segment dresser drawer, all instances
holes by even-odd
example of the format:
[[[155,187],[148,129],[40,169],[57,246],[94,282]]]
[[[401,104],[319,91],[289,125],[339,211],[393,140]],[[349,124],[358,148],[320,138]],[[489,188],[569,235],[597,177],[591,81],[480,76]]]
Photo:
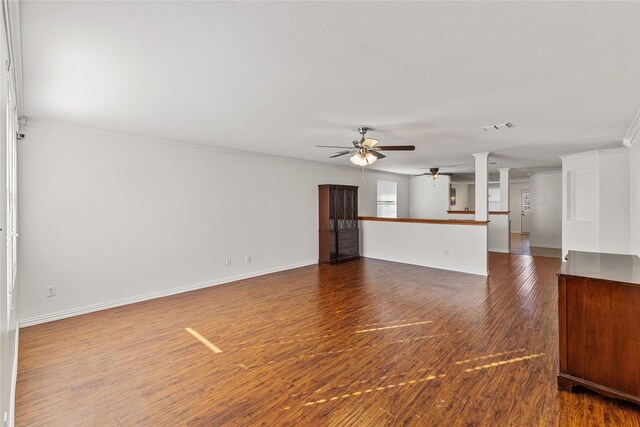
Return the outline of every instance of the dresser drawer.
[[[353,233],[348,233],[350,234],[340,234],[338,237],[338,249],[340,250],[353,246],[357,246],[358,244],[358,235]]]
[[[341,247],[339,250],[338,256],[341,258],[346,257],[356,256],[359,255],[359,249],[357,245],[353,244],[353,245]]]

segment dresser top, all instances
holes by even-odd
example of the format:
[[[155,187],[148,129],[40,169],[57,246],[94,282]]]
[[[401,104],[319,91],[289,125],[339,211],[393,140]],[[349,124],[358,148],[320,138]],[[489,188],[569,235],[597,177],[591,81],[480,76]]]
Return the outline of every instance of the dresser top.
[[[569,251],[567,258],[567,262],[562,264],[559,275],[563,275],[592,278],[640,285],[640,257],[633,255],[609,254],[589,252]]]

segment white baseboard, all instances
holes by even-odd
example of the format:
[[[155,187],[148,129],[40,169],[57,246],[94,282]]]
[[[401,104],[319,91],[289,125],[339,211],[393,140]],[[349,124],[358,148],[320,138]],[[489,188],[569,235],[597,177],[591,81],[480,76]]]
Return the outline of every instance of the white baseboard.
[[[19,321],[19,327],[26,327],[80,315],[149,300],[173,295],[200,289],[232,282],[301,267],[317,264],[317,260],[306,261],[244,274],[227,277],[210,281],[197,283],[180,287],[125,298],[86,306],[28,318]]]
[[[561,249],[562,249],[562,246],[557,244],[548,244],[536,242],[535,243],[530,241],[530,247],[542,248]]]
[[[506,249],[498,248],[489,248],[488,250],[489,252],[506,253],[510,253],[510,250]]]

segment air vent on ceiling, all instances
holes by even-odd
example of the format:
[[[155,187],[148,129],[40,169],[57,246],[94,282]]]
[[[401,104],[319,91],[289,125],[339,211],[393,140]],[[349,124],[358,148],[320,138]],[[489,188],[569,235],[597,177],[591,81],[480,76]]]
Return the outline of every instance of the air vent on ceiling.
[[[483,126],[482,129],[486,131],[494,130],[498,130],[506,128],[510,128],[513,127],[513,124],[509,122],[505,122],[505,123],[489,125],[487,126]]]

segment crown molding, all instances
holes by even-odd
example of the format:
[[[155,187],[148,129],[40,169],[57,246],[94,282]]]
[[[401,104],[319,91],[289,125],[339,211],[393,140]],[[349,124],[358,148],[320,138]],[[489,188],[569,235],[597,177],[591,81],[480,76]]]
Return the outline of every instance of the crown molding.
[[[339,165],[318,161],[297,158],[249,151],[237,150],[211,145],[167,139],[158,139],[131,135],[94,128],[77,127],[61,123],[28,117],[23,117],[22,121],[26,127],[33,127],[80,133],[95,136],[109,138],[114,138],[138,142],[159,144],[192,149],[210,151],[227,154],[255,157],[258,158],[276,160],[335,168],[361,173],[360,169],[353,166],[345,165]],[[394,176],[408,177],[411,175],[380,170],[367,167],[365,173],[373,173]]]
[[[525,177],[527,178],[520,178],[510,179],[510,185],[513,184],[528,184],[530,179],[530,177]]]
[[[637,137],[640,130],[640,110],[639,110],[631,124],[628,130],[624,139],[623,138],[623,143],[626,147],[630,147],[636,143],[638,139]]]
[[[544,171],[532,172],[531,178],[532,176],[541,175],[552,175],[561,174],[562,172],[561,168],[556,170],[546,170]]]
[[[607,155],[624,154],[629,152],[629,147],[627,146],[623,146],[621,147],[608,149],[598,150],[598,154],[603,155]]]
[[[594,150],[562,156],[558,157],[563,161],[566,160],[598,155],[609,155],[621,153],[626,153],[628,150],[628,146],[624,146],[626,147],[622,147],[606,149]]]

